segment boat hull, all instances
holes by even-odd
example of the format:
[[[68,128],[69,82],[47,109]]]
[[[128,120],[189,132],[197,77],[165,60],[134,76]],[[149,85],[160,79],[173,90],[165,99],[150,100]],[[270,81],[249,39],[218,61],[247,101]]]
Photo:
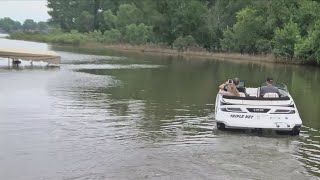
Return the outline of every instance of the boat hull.
[[[232,100],[232,102],[226,103],[229,100],[224,98],[222,95],[218,94],[216,100],[215,115],[215,119],[218,125],[223,124],[223,128],[238,129],[270,129],[282,131],[291,131],[301,128],[302,122],[297,109],[291,97],[285,102],[284,101],[280,102],[276,100],[246,100],[245,98],[241,99]]]

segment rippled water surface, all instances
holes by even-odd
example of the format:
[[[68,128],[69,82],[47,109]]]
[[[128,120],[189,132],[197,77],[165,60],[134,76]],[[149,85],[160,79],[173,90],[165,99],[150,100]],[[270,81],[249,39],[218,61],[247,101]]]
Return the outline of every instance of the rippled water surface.
[[[8,69],[3,62],[0,69],[0,179],[30,180],[39,179],[51,180],[56,179],[316,179],[320,177],[320,96],[318,92],[320,79],[320,70],[316,68],[263,64],[239,63],[191,58],[185,58],[97,51],[93,55],[82,50],[61,48],[48,46],[44,44],[0,39],[0,47],[12,46],[56,50],[62,57],[62,64],[60,68],[32,68]],[[214,115],[214,102],[218,85],[226,79],[237,76],[247,80],[247,86],[256,86],[270,74],[277,80],[286,83],[295,100],[302,118],[304,126],[299,137],[276,135],[271,132],[260,134],[244,132],[225,132],[216,130]]]

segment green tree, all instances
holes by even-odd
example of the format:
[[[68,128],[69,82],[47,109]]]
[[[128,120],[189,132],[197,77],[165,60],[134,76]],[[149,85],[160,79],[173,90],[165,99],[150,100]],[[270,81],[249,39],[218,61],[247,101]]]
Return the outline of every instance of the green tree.
[[[121,4],[130,3],[131,1],[130,2],[127,0],[101,0],[100,3],[100,8],[104,11],[110,10],[115,13],[119,8],[119,7]]]
[[[224,49],[226,51],[239,51],[239,48],[237,42],[236,44],[236,39],[233,31],[231,30],[233,29],[228,28],[224,31],[223,32],[223,37],[224,37],[221,42],[222,49]]]
[[[111,10],[108,10],[103,13],[105,28],[108,30],[116,28],[116,27],[118,20],[117,16],[114,15]]]
[[[143,17],[142,14],[142,12],[133,4],[123,4],[119,6],[119,10],[117,12],[117,28],[122,29],[120,30],[125,30],[125,29],[127,25],[136,24],[141,22]]]
[[[23,31],[36,31],[38,28],[38,24],[31,19],[26,19],[23,24],[22,27],[23,27]]]
[[[275,31],[275,35],[273,41],[274,45],[273,52],[276,56],[280,56],[288,58],[291,61],[294,56],[294,51],[295,45],[300,39],[300,32],[297,23],[294,23],[291,19],[288,23],[287,22],[281,30],[281,28],[277,28]]]
[[[165,43],[176,48],[179,46],[186,47],[186,37],[191,36],[195,43],[212,51],[228,50],[227,51],[253,54],[260,53],[274,53],[275,55],[291,59],[296,55],[301,58],[309,62],[316,62],[317,58],[317,36],[318,21],[320,21],[320,1],[316,0],[273,0],[269,1],[261,0],[165,0],[158,1],[140,0],[48,0],[49,15],[51,16],[50,23],[55,24],[59,24],[62,30],[69,32],[74,29],[83,32],[90,32],[97,30],[98,33],[97,38],[92,38],[90,33],[88,33],[89,38],[112,43],[117,41],[128,42],[134,44],[139,44],[148,42]],[[7,29],[11,31],[15,27],[12,22],[6,24]],[[69,35],[69,39],[77,40],[75,34]],[[0,19],[0,25],[4,24]]]
[[[10,18],[6,18],[8,17],[4,18],[1,18],[0,21],[0,28],[4,30],[5,32],[10,33],[14,31],[20,30],[21,28],[21,23],[17,21],[15,21]]]
[[[75,24],[77,28],[78,31],[79,29],[79,32],[89,32],[94,30],[94,16],[88,12],[87,11],[83,11],[80,15],[79,18],[76,19]]]
[[[224,33],[225,37],[223,38],[227,39],[222,41],[223,47],[226,49],[231,49],[230,44],[234,44],[232,51],[233,50],[243,53],[258,53],[257,40],[264,39],[263,34],[263,26],[265,22],[263,18],[257,14],[257,11],[253,9],[249,8],[245,8],[238,12],[236,18],[237,16],[237,21],[231,29],[225,30],[229,32]],[[231,37],[226,37],[226,36],[230,36]]]
[[[204,44],[207,49],[218,50],[222,49],[221,48],[221,40],[224,38],[223,33],[228,27],[231,27],[235,24],[236,20],[236,13],[242,9],[251,5],[253,1],[249,0],[227,0],[229,1],[223,0],[204,0],[205,3],[208,4],[208,14],[206,19],[207,33],[207,37],[206,35],[202,41],[206,42]]]
[[[132,44],[142,44],[148,42],[149,38],[150,39],[152,32],[152,27],[146,25],[142,23],[138,25],[134,24],[131,24],[126,26],[125,39],[128,42]]]
[[[51,17],[49,21],[50,23],[55,24],[59,24],[62,29],[66,31],[70,31],[73,29],[77,29],[82,31],[87,28],[85,24],[79,25],[80,20],[83,16],[88,19],[88,12],[90,14],[90,18],[93,22],[89,24],[93,26],[94,27],[89,29],[94,29],[99,27],[98,17],[99,15],[98,11],[99,11],[101,5],[99,0],[67,0],[69,1],[63,0],[48,0],[48,5],[47,3],[48,10],[49,8],[48,13]]]
[[[104,34],[104,39],[105,37],[104,41],[107,43],[115,43],[120,42],[121,38],[121,32],[119,30],[115,29],[110,29],[112,30],[105,31]]]
[[[256,7],[263,16],[266,17],[266,27],[270,29],[272,31],[277,27],[282,28],[286,22],[287,23],[292,17],[293,12],[295,12],[297,8],[296,9],[297,4],[297,0],[290,0],[292,1],[285,0],[269,1],[265,2],[266,1],[260,1],[262,7]]]
[[[38,22],[38,25],[39,31],[44,32],[48,32],[49,28],[48,24],[45,22]]]
[[[143,0],[135,0],[133,1],[135,5],[141,12],[143,17],[141,20],[142,23],[149,26],[153,26],[158,23],[158,22],[162,20],[163,16],[164,15],[158,12],[156,4],[157,4],[157,1]]]
[[[186,50],[190,47],[197,46],[195,39],[190,35],[183,37],[181,36],[176,39],[173,43],[173,47],[179,51],[177,52],[182,52]]]
[[[69,31],[74,28],[75,19],[77,18],[78,10],[76,7],[76,1],[74,0],[67,1],[63,0],[48,0],[48,4],[47,5],[48,9],[48,13],[51,17],[49,21],[50,23],[55,24],[59,24],[62,29],[66,31]]]
[[[165,1],[158,2],[157,6],[159,10],[159,12],[163,14],[163,16],[155,26],[155,34],[163,41],[167,42],[171,45],[179,36],[183,36],[192,35],[196,40],[201,42],[200,38],[201,39],[205,39],[203,33],[206,33],[205,24],[205,20],[207,13],[207,9],[204,3],[196,0],[164,0]],[[199,31],[200,28],[203,31]]]
[[[318,20],[315,24],[313,28],[309,30],[308,35],[296,44],[295,49],[295,53],[297,57],[302,59],[304,62],[312,64],[320,64],[320,20]]]
[[[320,13],[319,15],[320,9],[320,5],[319,3],[315,1],[305,0],[299,0],[298,2],[298,6],[297,10],[292,13],[292,15],[297,23],[300,29],[302,37],[303,36],[307,36],[308,32],[309,29],[314,27],[313,26],[317,23],[315,22],[320,19]]]
[[[19,21],[15,21],[14,24],[14,26],[13,31],[17,31],[21,30],[22,26],[20,22]]]
[[[104,38],[102,32],[100,31],[95,30],[86,34],[89,40],[92,41],[100,42],[104,42]]]

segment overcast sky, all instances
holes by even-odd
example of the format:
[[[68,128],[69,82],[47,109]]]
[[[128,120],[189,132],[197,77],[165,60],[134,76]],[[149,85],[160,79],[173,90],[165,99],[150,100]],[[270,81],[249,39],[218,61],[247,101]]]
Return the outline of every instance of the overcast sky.
[[[51,17],[47,14],[47,10],[48,10],[46,6],[47,2],[46,0],[0,0],[0,18],[9,17],[14,20],[17,21],[24,22],[25,19],[32,19],[36,21],[37,22],[41,21],[45,21]]]

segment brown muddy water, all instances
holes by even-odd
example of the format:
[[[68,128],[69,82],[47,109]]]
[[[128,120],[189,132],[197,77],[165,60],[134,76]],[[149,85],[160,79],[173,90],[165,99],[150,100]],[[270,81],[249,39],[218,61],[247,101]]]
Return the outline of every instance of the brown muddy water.
[[[140,54],[130,54],[111,52],[83,52],[82,50],[51,47],[45,44],[0,39],[0,47],[21,47],[39,49],[53,49],[62,56],[62,64],[60,68],[35,68],[25,67],[18,69],[8,69],[4,59],[0,69],[0,179],[9,180],[26,180],[85,179],[316,179],[320,177],[320,93],[320,69],[316,68],[270,64],[234,63],[225,61],[172,57],[153,56]],[[257,86],[270,74],[276,80],[285,83],[294,98],[303,121],[303,128],[300,136],[295,137],[270,133],[257,134],[253,133],[220,131],[216,130],[214,115],[214,104],[218,85],[227,79],[236,76],[247,80],[247,86]]]

